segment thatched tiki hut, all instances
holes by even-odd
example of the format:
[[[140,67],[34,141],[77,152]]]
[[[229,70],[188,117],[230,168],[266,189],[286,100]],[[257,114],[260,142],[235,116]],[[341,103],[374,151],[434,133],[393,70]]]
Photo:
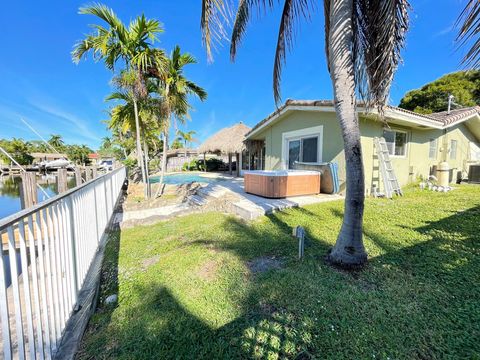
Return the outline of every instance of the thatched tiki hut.
[[[205,165],[206,165],[206,153],[210,153],[228,155],[229,165],[229,173],[232,174],[232,156],[235,156],[236,160],[236,175],[240,176],[240,155],[245,148],[244,140],[246,135],[251,129],[241,122],[233,126],[222,129],[206,140],[198,149],[198,154],[203,153]]]

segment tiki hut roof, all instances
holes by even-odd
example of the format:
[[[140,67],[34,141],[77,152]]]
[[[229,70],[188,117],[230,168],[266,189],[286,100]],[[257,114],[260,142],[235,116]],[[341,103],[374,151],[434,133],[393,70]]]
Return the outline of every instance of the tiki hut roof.
[[[247,126],[241,122],[233,126],[222,129],[218,132],[213,135],[204,142],[198,149],[198,153],[219,153],[228,154],[241,153],[245,148],[244,140],[246,135],[251,129]]]

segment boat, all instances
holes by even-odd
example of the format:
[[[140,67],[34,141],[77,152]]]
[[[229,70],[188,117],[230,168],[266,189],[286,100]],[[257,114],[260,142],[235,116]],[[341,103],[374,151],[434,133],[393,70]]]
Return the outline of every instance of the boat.
[[[73,163],[66,159],[61,158],[63,159],[58,159],[50,161],[43,161],[38,164],[38,165],[40,169],[51,170],[55,170],[64,168],[67,169],[74,169],[75,167]]]

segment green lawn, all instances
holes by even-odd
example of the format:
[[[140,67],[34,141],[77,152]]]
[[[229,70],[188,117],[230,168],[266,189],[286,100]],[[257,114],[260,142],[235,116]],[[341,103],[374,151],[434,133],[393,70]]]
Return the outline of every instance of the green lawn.
[[[365,242],[370,262],[362,272],[346,273],[324,264],[324,255],[333,244],[340,226],[343,209],[342,202],[327,203],[282,212],[248,224],[236,218],[216,213],[198,214],[147,227],[138,227],[115,234],[108,245],[104,268],[99,307],[88,328],[78,358],[168,359],[260,358],[395,359],[480,358],[480,186],[464,185],[447,194],[407,189],[405,196],[394,200],[367,199],[365,218]],[[297,243],[291,236],[291,226],[304,225],[309,237],[304,261],[297,260]],[[259,257],[276,266],[266,271],[255,271]],[[104,305],[103,300],[111,293],[119,293],[119,305]]]

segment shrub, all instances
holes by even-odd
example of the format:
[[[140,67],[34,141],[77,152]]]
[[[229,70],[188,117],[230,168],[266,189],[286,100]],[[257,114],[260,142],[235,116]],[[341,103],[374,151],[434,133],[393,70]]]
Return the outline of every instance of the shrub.
[[[204,171],[205,167],[205,165],[203,159],[196,159],[189,162],[184,163],[183,167],[182,168],[183,171]],[[224,162],[220,159],[215,158],[211,158],[206,160],[207,171],[214,171],[223,170],[226,166]]]

